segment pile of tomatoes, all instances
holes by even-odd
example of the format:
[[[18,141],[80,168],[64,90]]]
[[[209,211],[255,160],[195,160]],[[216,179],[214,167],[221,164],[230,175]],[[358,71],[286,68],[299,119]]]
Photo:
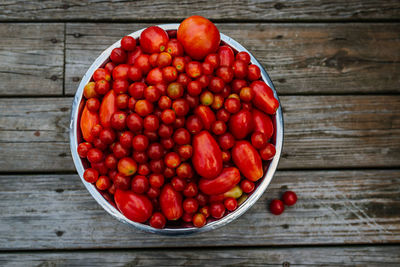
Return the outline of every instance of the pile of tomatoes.
[[[84,140],[78,147],[79,156],[88,160],[89,166],[84,173],[84,180],[93,183],[106,199],[132,221],[149,224],[156,228],[164,228],[167,224],[203,226],[210,220],[221,218],[227,213],[235,210],[255,188],[255,182],[264,176],[263,163],[273,158],[276,149],[269,141],[273,135],[274,127],[270,116],[280,107],[270,87],[262,81],[259,67],[252,64],[248,52],[234,52],[230,46],[220,43],[220,33],[213,23],[201,16],[192,16],[183,21],[177,31],[165,31],[156,25],[145,29],[137,40],[129,36],[122,37],[121,46],[112,50],[109,62],[94,72],[92,79],[85,87],[80,120],[81,133]]]

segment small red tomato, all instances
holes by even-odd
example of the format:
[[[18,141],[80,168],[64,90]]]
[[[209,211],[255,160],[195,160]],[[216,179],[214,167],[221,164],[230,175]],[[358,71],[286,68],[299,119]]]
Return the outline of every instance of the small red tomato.
[[[148,197],[152,199],[153,199],[157,198],[160,194],[161,190],[158,188],[156,188],[150,187],[146,194],[147,194]]]
[[[126,120],[127,116],[125,112],[121,111],[118,111],[114,113],[111,118],[111,127],[117,130],[122,130],[125,128],[126,124]]]
[[[122,146],[128,149],[131,148],[133,139],[134,138],[134,134],[133,133],[129,131],[126,131],[122,133],[119,138],[119,141]]]
[[[113,170],[117,168],[117,165],[118,161],[116,157],[112,154],[110,154],[106,156],[105,161],[104,161],[107,168]]]
[[[261,158],[264,160],[270,160],[275,156],[276,152],[275,146],[273,144],[269,143],[267,143],[266,146],[259,151],[260,153]]]
[[[224,206],[225,206],[227,210],[232,211],[236,210],[237,206],[237,201],[236,199],[232,197],[229,197],[224,200]]]
[[[152,132],[156,131],[159,127],[159,120],[157,116],[155,115],[149,115],[144,118],[144,128],[146,131],[150,131]]]
[[[165,165],[170,168],[174,168],[178,167],[181,162],[179,155],[175,152],[169,152],[164,158]]]
[[[207,219],[211,214],[211,211],[209,206],[205,206],[203,207],[199,210],[201,214],[202,213]]]
[[[186,183],[184,179],[179,177],[174,177],[173,179],[172,177],[171,183],[173,187],[176,191],[180,191],[179,192],[184,190],[186,186]]]
[[[137,169],[137,164],[132,158],[126,157],[121,159],[120,159],[118,163],[118,171],[122,174],[126,176],[130,176],[136,173]]]
[[[169,53],[165,52],[163,52],[159,54],[157,58],[157,66],[161,68],[171,65],[172,61],[172,57]]]
[[[157,60],[159,53],[154,53],[150,55],[149,59],[149,63],[150,63],[152,67],[156,67],[157,65]]]
[[[113,69],[112,76],[114,80],[120,79],[123,80],[127,80],[128,78],[128,74],[130,66],[127,64],[120,64]]]
[[[254,131],[251,137],[251,142],[253,146],[257,149],[260,149],[266,146],[267,142],[267,140],[266,136],[262,133],[258,131]]]
[[[179,155],[183,160],[187,160],[187,159],[191,158],[193,151],[192,146],[190,145],[183,145],[179,147],[178,150]]]
[[[194,226],[198,228],[199,228],[203,227],[206,223],[206,218],[203,213],[198,213],[194,215],[192,221]]]
[[[219,219],[222,218],[225,212],[225,206],[221,203],[212,203],[210,207],[210,210],[211,216],[215,218],[215,219]]]
[[[162,112],[161,116],[161,120],[166,124],[170,124],[174,123],[174,122],[176,118],[176,116],[174,110],[170,109],[166,109]]]
[[[282,199],[285,205],[291,206],[295,204],[297,201],[297,195],[292,191],[287,191],[282,195]]]
[[[189,198],[189,197],[193,197],[197,195],[198,193],[198,188],[196,184],[197,183],[191,182],[189,183],[188,183],[183,191],[184,196],[185,196]]]
[[[173,127],[171,125],[161,124],[158,130],[158,135],[162,138],[170,138],[172,136],[173,132]]]
[[[173,136],[174,142],[177,144],[181,145],[190,144],[191,138],[190,133],[184,128],[180,128],[176,130]]]
[[[151,144],[150,144],[147,150],[147,153],[150,158],[156,160],[161,159],[163,156],[164,150],[161,144],[157,143],[153,143]]]
[[[225,109],[232,114],[239,112],[241,105],[239,100],[235,98],[229,98],[225,100],[224,105]]]
[[[128,149],[124,147],[118,142],[116,143],[115,143],[112,149],[113,150],[113,154],[118,158],[128,157],[126,156],[128,156],[130,152],[129,149]]]
[[[229,151],[222,151],[222,158],[223,162],[228,163],[231,159],[231,153],[230,155]]]
[[[146,153],[145,152],[133,151],[132,156],[135,161],[139,163],[146,163],[148,161],[148,157]]]
[[[139,46],[137,46],[134,50],[128,53],[128,55],[127,64],[132,65],[133,65],[138,57],[143,53],[141,47]]]
[[[85,98],[88,99],[95,97],[96,97],[100,96],[96,93],[95,88],[95,82],[89,82],[89,83],[85,85],[83,95],[84,93]]]
[[[199,181],[199,187],[202,192],[208,195],[215,195],[222,194],[228,191],[234,187],[239,183],[240,179],[240,173],[238,169],[234,167],[228,167],[223,169],[221,173],[215,178],[210,180],[210,179],[201,178]]]
[[[158,101],[158,107],[163,110],[168,109],[171,107],[172,103],[171,99],[167,96],[164,95],[160,97]]]
[[[111,77],[110,72],[107,70],[103,68],[98,68],[93,74],[93,79],[95,82],[98,81],[103,80],[110,81]]]
[[[163,76],[162,71],[161,69],[157,67],[149,71],[146,78],[147,83],[152,84],[150,85],[155,85],[163,82]]]
[[[86,169],[83,176],[85,180],[86,181],[90,183],[94,183],[98,180],[99,174],[99,173],[96,169],[92,168],[87,168],[89,169]]]
[[[214,99],[214,96],[211,92],[207,91],[203,91],[203,92],[200,96],[200,100],[201,104],[208,106],[209,106],[213,103]]]
[[[260,69],[257,65],[252,64],[248,66],[248,72],[247,77],[250,81],[254,81],[259,79],[261,78],[261,74]]]
[[[252,193],[250,192],[254,191],[255,187],[254,183],[252,181],[245,179],[240,183],[240,186],[243,191],[243,192],[248,193]]]
[[[168,52],[172,57],[183,56],[184,52],[182,44],[176,39],[170,39],[168,43],[167,44],[166,52]]]
[[[273,213],[275,215],[279,215],[283,213],[284,211],[284,205],[282,201],[278,199],[273,199],[275,200],[272,200],[269,207],[272,214]]]
[[[182,85],[183,86],[187,86],[188,84],[191,80],[191,78],[185,73],[180,73],[178,76],[178,77],[176,81]]]
[[[193,170],[190,164],[186,163],[181,163],[177,169],[176,170],[176,174],[181,178],[192,178],[194,174]]]
[[[110,62],[107,63],[104,68],[106,70],[110,73],[112,73],[113,69],[117,66],[116,65],[115,63],[110,61]]]
[[[103,129],[101,125],[99,124],[95,124],[97,125],[94,125],[91,131],[92,136],[95,138],[99,137],[100,133],[102,130]]]
[[[145,83],[141,82],[135,82],[130,85],[128,89],[129,94],[137,100],[141,99],[143,96],[145,88],[147,88],[147,86]]]
[[[222,108],[217,111],[217,119],[225,122],[228,122],[230,118],[230,114],[226,109]]]
[[[186,213],[192,214],[196,212],[198,210],[199,206],[198,201],[196,199],[192,198],[186,198],[183,202],[183,208]]]
[[[149,177],[149,182],[151,186],[151,187],[156,188],[161,188],[163,186],[165,179],[163,175],[161,174],[151,174]]]
[[[116,189],[127,190],[130,188],[130,177],[124,175],[120,173],[117,173],[115,176],[114,180],[114,184],[116,188]]]
[[[172,65],[176,68],[178,72],[184,72],[185,70],[185,59],[182,57],[175,57],[172,62]]]
[[[236,56],[236,60],[240,60],[244,61],[247,64],[249,64],[251,59],[249,54],[247,53],[248,52],[243,51],[239,52]]]
[[[216,121],[212,124],[211,128],[212,132],[216,135],[221,135],[225,133],[227,129],[227,128],[226,124],[222,121]]]
[[[143,127],[143,118],[141,118],[138,114],[134,113],[132,113],[127,117],[126,122],[126,124],[130,131],[135,132],[141,131]]]
[[[185,117],[177,117],[175,122],[173,126],[174,128],[175,129],[176,129],[184,127],[185,123]]]
[[[251,88],[249,87],[243,87],[240,91],[240,99],[246,102],[250,102],[253,99],[254,95],[254,94]]]
[[[209,88],[212,92],[217,93],[221,92],[224,88],[225,86],[225,82],[219,77],[212,77],[210,80]]]
[[[130,67],[127,74],[128,78],[132,81],[137,82],[135,81],[140,81],[142,79],[143,75],[142,71],[139,67],[135,66],[130,66]]]
[[[149,144],[149,140],[147,136],[143,135],[137,135],[133,138],[132,143],[133,148],[135,151],[139,151],[142,152],[146,150]]]
[[[198,81],[190,81],[187,86],[187,90],[188,92],[191,96],[195,96],[199,95],[202,91],[202,86],[200,82]]]
[[[94,88],[96,93],[100,95],[103,95],[107,93],[110,89],[110,85],[108,81],[104,80],[100,80],[95,83],[95,88]]]
[[[125,109],[129,107],[129,103],[130,99],[129,95],[125,94],[121,94],[116,97],[116,106],[120,109]]]
[[[178,73],[175,67],[171,66],[168,66],[162,69],[163,79],[167,82],[171,82],[176,80],[178,75]]]
[[[115,201],[118,208],[127,218],[133,221],[137,222],[142,223],[148,220],[152,214],[153,206],[150,200],[146,196],[137,194],[130,191],[123,191],[117,189],[117,190],[114,196]]]
[[[143,54],[139,56],[138,57],[135,61],[134,66],[140,68],[143,74],[147,74],[151,69],[150,59],[149,61],[150,56],[146,54]]]
[[[179,41],[183,46],[186,53],[191,57],[197,60],[204,59],[208,54],[216,52],[218,48],[220,41],[220,34],[216,26],[212,22],[205,18],[200,16],[195,15],[188,18],[183,21],[178,28],[177,37]]]
[[[191,116],[190,115],[186,121],[186,127],[188,131],[192,134],[196,134],[200,132],[203,128],[203,124],[201,120],[198,116],[194,115]]]
[[[232,88],[232,90],[234,93],[239,94],[241,90],[243,87],[247,87],[248,85],[247,81],[242,79],[234,79],[231,84]]]
[[[123,49],[119,48],[114,48],[111,53],[110,55],[110,59],[115,63],[119,63],[117,64],[123,63],[125,62],[127,58],[127,54],[126,53]]]
[[[169,40],[168,34],[161,28],[157,26],[152,26],[147,28],[141,33],[140,38],[140,45],[143,51],[150,54],[152,53],[156,53],[161,52],[165,50],[168,42]]]
[[[243,79],[247,76],[248,70],[248,63],[245,62],[241,60],[238,60],[234,61],[232,69],[233,69],[234,76],[239,79]]]
[[[204,62],[210,63],[214,69],[218,68],[219,66],[219,58],[217,54],[213,53],[209,54],[208,54],[205,59]]]
[[[173,82],[169,84],[167,88],[167,95],[172,99],[176,99],[182,97],[184,90],[184,89],[181,83],[177,82]]]
[[[231,67],[222,66],[218,68],[216,72],[216,75],[222,79],[225,83],[229,83],[233,80],[234,76],[234,73]]]
[[[154,108],[153,104],[149,101],[145,99],[143,100],[138,100],[135,105],[135,112],[141,116],[144,117],[152,113]]]
[[[202,74],[202,66],[200,62],[194,61],[192,61],[187,64],[186,65],[185,70],[188,75],[192,78],[196,78],[201,76]]]
[[[203,88],[209,87],[207,86],[210,84],[210,80],[212,76],[213,75],[206,75],[204,74],[202,75],[195,80],[201,83],[200,84],[202,85]]]
[[[110,177],[102,175],[104,176],[100,176],[96,182],[96,188],[98,188],[100,190],[107,190],[111,185]]]
[[[188,104],[190,109],[192,109],[198,106],[199,104],[199,98],[194,96],[192,96],[188,94],[186,94],[185,99],[186,100]]]
[[[169,179],[175,176],[176,172],[175,174],[175,169],[171,168],[167,168],[169,167],[165,168],[164,173],[163,173],[165,178]]]
[[[89,150],[92,148],[92,144],[88,142],[84,142],[79,144],[77,149],[78,155],[82,158],[86,158]]]
[[[202,65],[203,74],[208,75],[209,75],[213,74],[214,70],[214,69],[213,65],[209,62],[203,62]]]
[[[100,149],[96,148],[91,148],[87,153],[87,158],[89,162],[93,163],[97,163],[102,161],[104,156],[102,151]]]
[[[150,226],[151,226],[158,229],[162,229],[164,228],[166,224],[166,220],[164,216],[161,212],[155,212],[150,219],[149,224],[150,222]]]
[[[149,164],[145,163],[144,164],[140,164],[138,167],[138,174],[143,175],[148,175],[150,172],[150,168]]]
[[[214,100],[211,106],[213,109],[217,110],[221,108],[222,108],[222,107],[224,103],[224,99],[222,95],[218,94],[217,94],[215,95],[214,96]]]
[[[186,115],[189,111],[190,107],[188,101],[185,99],[176,99],[178,100],[174,100],[172,104],[172,108],[176,114],[178,116],[182,117]]]
[[[228,150],[234,146],[235,142],[235,140],[232,134],[228,132],[229,133],[225,133],[219,137],[218,138],[219,145],[220,145],[223,150]]]
[[[127,80],[117,79],[118,80],[114,80],[112,86],[113,89],[117,95],[125,93],[128,91],[129,84]]]
[[[132,51],[135,50],[136,46],[136,41],[133,37],[129,36],[124,36],[121,41],[121,46],[124,50],[128,51]]]

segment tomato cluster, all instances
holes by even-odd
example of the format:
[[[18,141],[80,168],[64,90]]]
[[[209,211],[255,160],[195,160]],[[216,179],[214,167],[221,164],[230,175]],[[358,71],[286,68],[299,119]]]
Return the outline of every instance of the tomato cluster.
[[[279,104],[269,86],[262,81],[259,66],[252,64],[248,53],[235,51],[229,46],[220,42],[219,33],[214,24],[202,17],[194,16],[184,21],[178,31],[166,31],[154,25],[142,31],[139,41],[127,35],[121,39],[121,46],[112,50],[109,62],[94,72],[92,79],[84,88],[85,103],[81,112],[80,126],[84,141],[77,147],[79,156],[88,160],[91,166],[84,171],[84,180],[93,183],[108,201],[119,209],[128,219],[142,223],[147,223],[156,228],[164,228],[169,221],[180,221],[199,227],[204,226],[208,220],[221,218],[227,213],[235,210],[255,188],[255,184],[263,175],[263,161],[271,160],[275,154],[275,146],[269,142],[274,132],[274,128],[270,115],[275,114]]]

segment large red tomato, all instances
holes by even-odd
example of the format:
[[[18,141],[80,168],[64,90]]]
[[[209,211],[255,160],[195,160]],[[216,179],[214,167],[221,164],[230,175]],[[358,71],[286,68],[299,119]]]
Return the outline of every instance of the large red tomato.
[[[205,18],[201,16],[196,15],[188,18],[183,21],[178,28],[177,37],[179,41],[183,46],[186,53],[191,57],[196,60],[200,60],[204,58],[208,54],[216,52],[219,46],[220,42],[220,34],[216,26],[212,22]]]

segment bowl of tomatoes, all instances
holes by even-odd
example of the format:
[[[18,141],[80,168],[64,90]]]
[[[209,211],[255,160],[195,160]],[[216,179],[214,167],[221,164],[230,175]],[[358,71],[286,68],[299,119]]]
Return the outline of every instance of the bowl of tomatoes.
[[[191,16],[179,24],[168,24],[149,27],[129,34],[106,49],[93,63],[83,77],[73,100],[70,127],[70,146],[74,164],[83,183],[95,200],[113,217],[140,230],[159,234],[174,235],[195,233],[216,229],[236,219],[249,209],[262,195],[271,181],[278,165],[283,143],[283,117],[278,96],[270,77],[254,56],[238,42],[220,32],[212,22],[200,16]]]

